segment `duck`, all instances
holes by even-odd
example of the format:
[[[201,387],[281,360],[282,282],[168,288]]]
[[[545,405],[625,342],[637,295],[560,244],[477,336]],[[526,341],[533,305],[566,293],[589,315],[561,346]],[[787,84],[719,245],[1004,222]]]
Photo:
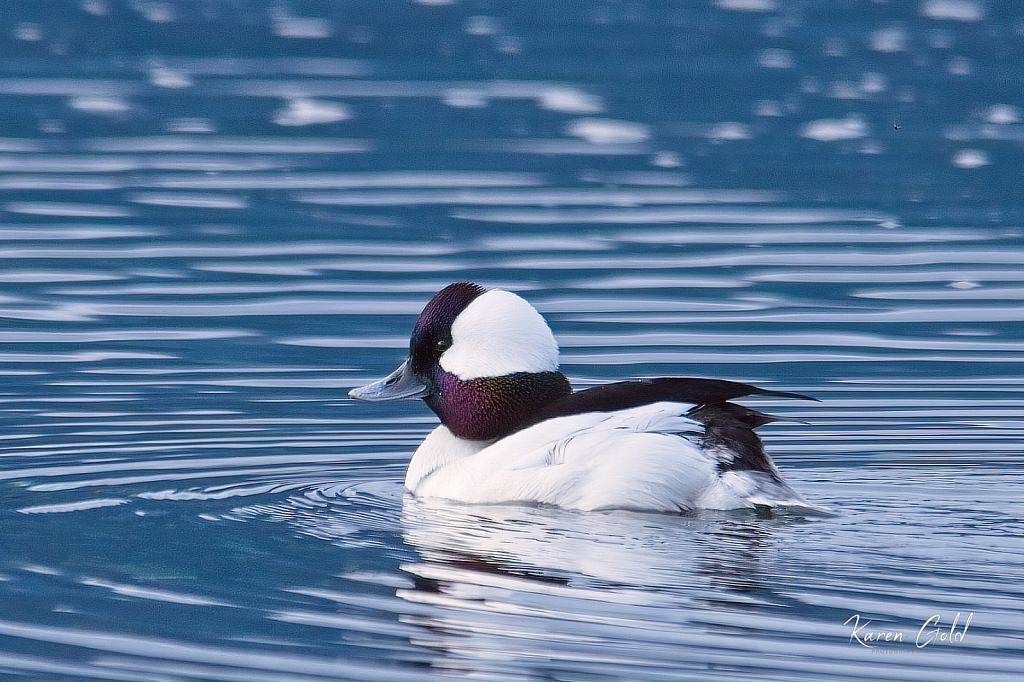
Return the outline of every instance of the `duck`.
[[[379,381],[350,390],[349,397],[363,401],[422,399],[441,421],[414,451],[406,470],[405,487],[415,498],[435,498],[463,504],[546,505],[576,511],[628,510],[645,512],[690,513],[700,510],[773,509],[827,513],[827,508],[811,503],[786,484],[755,429],[779,419],[731,401],[748,396],[815,400],[801,394],[765,389],[732,380],[683,377],[644,378],[575,390],[559,368],[559,346],[548,324],[533,306],[514,292],[498,288],[487,289],[473,282],[457,282],[444,287],[426,304],[413,326],[407,359],[393,372]]]

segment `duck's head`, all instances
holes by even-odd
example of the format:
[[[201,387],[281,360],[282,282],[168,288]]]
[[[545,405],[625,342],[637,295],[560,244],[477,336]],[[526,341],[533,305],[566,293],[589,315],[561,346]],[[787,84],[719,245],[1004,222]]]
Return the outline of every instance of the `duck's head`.
[[[458,282],[445,287],[428,302],[415,323],[410,343],[409,357],[400,367],[382,380],[349,392],[350,397],[370,401],[421,397],[457,437],[473,440],[492,440],[508,434],[527,421],[532,413],[552,400],[572,392],[569,382],[558,370],[558,346],[546,322],[531,305],[514,293],[498,289],[486,290],[473,282]]]

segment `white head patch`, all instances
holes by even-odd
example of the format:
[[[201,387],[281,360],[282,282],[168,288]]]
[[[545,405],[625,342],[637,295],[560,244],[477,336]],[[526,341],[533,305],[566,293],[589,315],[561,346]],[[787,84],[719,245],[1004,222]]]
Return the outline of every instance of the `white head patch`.
[[[452,345],[440,358],[440,367],[464,380],[505,375],[520,372],[541,372],[558,371],[558,345],[542,316],[525,300],[508,291],[494,289],[477,296],[458,316],[451,326]]]

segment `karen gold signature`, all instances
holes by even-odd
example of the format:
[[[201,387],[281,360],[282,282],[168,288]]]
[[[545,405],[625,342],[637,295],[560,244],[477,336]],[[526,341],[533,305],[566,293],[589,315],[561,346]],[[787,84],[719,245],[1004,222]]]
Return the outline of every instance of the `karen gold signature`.
[[[969,613],[962,625],[957,629],[963,614],[958,611],[948,628],[942,628],[940,615],[932,615],[922,624],[913,641],[916,648],[921,649],[936,643],[945,643],[950,644],[963,642],[973,617],[973,612]],[[903,630],[869,628],[873,620],[865,620],[862,624],[860,614],[854,614],[843,625],[853,625],[849,643],[855,642],[866,648],[873,649],[885,644],[909,643]]]

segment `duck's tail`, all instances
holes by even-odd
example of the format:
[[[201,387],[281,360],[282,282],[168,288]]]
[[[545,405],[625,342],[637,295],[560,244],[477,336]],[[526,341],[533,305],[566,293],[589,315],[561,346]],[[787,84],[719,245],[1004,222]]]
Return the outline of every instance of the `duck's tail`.
[[[830,514],[830,510],[806,500],[783,480],[779,471],[767,453],[755,429],[780,419],[728,401],[711,404],[697,405],[686,414],[704,424],[703,449],[717,458],[720,475],[719,490],[711,492],[724,498],[733,496],[753,507],[782,507],[803,513]]]

